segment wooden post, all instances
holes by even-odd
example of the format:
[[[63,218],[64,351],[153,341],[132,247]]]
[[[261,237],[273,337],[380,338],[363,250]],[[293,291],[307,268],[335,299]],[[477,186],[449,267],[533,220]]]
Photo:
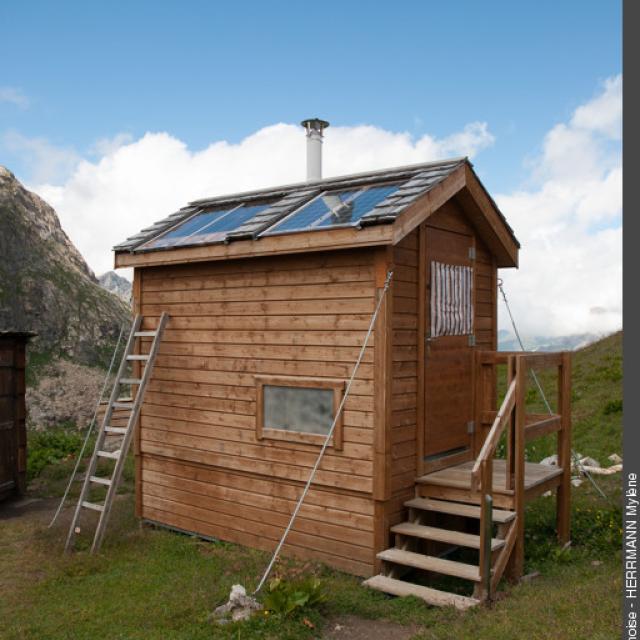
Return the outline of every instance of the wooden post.
[[[374,330],[374,414],[373,421],[374,432],[373,491],[375,520],[374,525],[374,538],[373,561],[376,573],[380,570],[381,564],[375,555],[387,547],[388,530],[388,502],[391,496],[391,443],[392,349],[392,317],[394,284],[393,279],[381,306]],[[374,260],[376,302],[383,293],[388,271],[393,269],[393,257],[390,249],[385,248],[376,252]]]
[[[516,519],[515,523],[516,531],[516,537],[514,547],[507,571],[510,580],[519,580],[523,574],[524,566],[524,526],[525,504],[524,484],[525,476],[525,436],[524,431],[526,410],[525,405],[527,374],[528,367],[525,356],[515,356],[516,391],[515,410],[515,431],[514,444],[515,472],[514,482]]]
[[[563,471],[560,485],[557,490],[557,532],[559,543],[566,544],[570,539],[570,511],[571,477],[571,354],[563,351],[562,358],[562,363],[559,368],[558,385],[558,410],[561,416],[561,429],[557,434],[558,458],[558,465]]]
[[[142,518],[142,465],[140,435],[140,418],[138,418],[133,435],[134,453],[135,485],[134,489],[135,493],[135,514],[137,518]],[[132,289],[132,311],[134,317],[141,314],[142,304],[142,268],[135,268],[134,271]],[[132,377],[137,378],[141,378],[141,366],[140,362],[134,361],[132,364]],[[139,387],[132,388],[132,399],[134,399]],[[139,354],[139,349],[134,353]]]
[[[480,583],[481,599],[486,600],[490,599],[491,570],[492,554],[491,550],[492,526],[492,510],[491,508],[493,496],[493,461],[491,455],[481,464],[481,497],[480,538],[479,563],[481,579]]]
[[[419,228],[418,235],[418,318],[417,341],[417,384],[416,417],[416,473],[418,477],[424,475],[425,435],[425,343],[427,327],[426,306],[426,277],[427,273],[426,256],[426,227],[423,223]]]
[[[507,428],[506,451],[505,478],[505,489],[513,489],[515,484],[515,411],[512,411],[509,420],[509,424]],[[515,363],[514,356],[509,356],[507,362],[507,387],[508,389],[515,376]]]

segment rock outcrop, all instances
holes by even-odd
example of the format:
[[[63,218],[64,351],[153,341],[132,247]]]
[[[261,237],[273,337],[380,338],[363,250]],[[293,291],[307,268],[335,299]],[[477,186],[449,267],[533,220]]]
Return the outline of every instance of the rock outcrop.
[[[31,344],[30,353],[42,360],[54,360],[61,357],[82,365],[106,367],[122,324],[129,322],[130,314],[129,307],[121,299],[102,288],[82,256],[62,229],[55,211],[37,195],[25,189],[10,171],[0,165],[0,329],[32,330],[38,334]]]

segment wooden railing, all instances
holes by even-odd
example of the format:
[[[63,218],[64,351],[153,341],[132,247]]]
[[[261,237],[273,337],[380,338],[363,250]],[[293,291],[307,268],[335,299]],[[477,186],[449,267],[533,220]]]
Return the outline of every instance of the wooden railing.
[[[522,574],[524,557],[525,455],[525,442],[558,431],[558,466],[564,470],[563,480],[558,489],[558,536],[561,541],[568,539],[569,526],[570,434],[570,353],[518,353],[481,351],[476,354],[476,419],[479,424],[479,437],[474,446],[479,449],[472,471],[472,491],[480,493],[481,514],[480,531],[480,567],[483,598],[489,599],[511,559],[511,576],[518,577]],[[507,436],[504,490],[512,494],[516,516],[505,538],[505,544],[492,568],[491,538],[492,534],[492,507],[494,488],[493,462],[499,442],[506,429]],[[556,413],[527,415],[525,406],[527,386],[530,379],[538,386],[535,370],[551,367],[558,369],[557,384]],[[507,364],[507,392],[498,411],[492,410],[496,403],[496,367],[501,364]],[[488,433],[484,427],[490,422]]]

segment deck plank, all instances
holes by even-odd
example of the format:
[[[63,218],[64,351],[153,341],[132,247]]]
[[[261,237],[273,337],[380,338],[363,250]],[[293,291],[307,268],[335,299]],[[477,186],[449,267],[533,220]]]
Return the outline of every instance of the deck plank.
[[[470,461],[424,475],[415,480],[420,484],[426,484],[464,489],[471,489],[471,473],[474,462]],[[540,485],[547,483],[554,478],[561,476],[563,472],[561,468],[554,466],[548,466],[537,463],[525,462],[525,492],[533,490]],[[505,478],[506,462],[502,460],[493,460],[493,487],[495,493],[512,494],[512,491],[505,489]]]

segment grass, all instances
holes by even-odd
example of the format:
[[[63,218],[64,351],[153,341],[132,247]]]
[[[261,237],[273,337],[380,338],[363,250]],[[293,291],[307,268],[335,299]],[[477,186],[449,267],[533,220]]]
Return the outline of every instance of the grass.
[[[542,497],[528,506],[526,528],[526,573],[539,572],[539,577],[516,586],[503,583],[497,602],[490,608],[481,607],[465,612],[432,608],[413,598],[396,599],[361,588],[359,579],[318,565],[284,560],[276,570],[281,576],[318,575],[327,597],[324,603],[288,618],[258,614],[250,622],[217,627],[207,621],[207,615],[227,598],[232,584],[255,585],[269,557],[265,553],[226,543],[206,542],[193,537],[150,527],[140,528],[133,516],[133,467],[129,465],[125,492],[117,499],[102,553],[94,557],[82,551],[70,556],[61,555],[66,523],[48,531],[44,514],[0,521],[0,638],[95,639],[261,639],[286,640],[318,637],[332,620],[348,614],[373,620],[384,619],[418,628],[415,640],[475,639],[510,640],[521,636],[535,640],[580,639],[602,640],[617,637],[620,624],[620,571],[621,521],[619,476],[597,479],[610,499],[604,502],[587,482],[573,491],[572,528],[573,547],[563,550],[554,542],[554,499]],[[621,395],[619,337],[615,336],[576,354],[574,366],[574,424],[579,452],[605,461],[608,454],[620,451],[621,412],[617,408]],[[41,495],[52,495],[60,490],[56,479],[73,461],[65,459],[42,470],[38,480],[50,488]]]

